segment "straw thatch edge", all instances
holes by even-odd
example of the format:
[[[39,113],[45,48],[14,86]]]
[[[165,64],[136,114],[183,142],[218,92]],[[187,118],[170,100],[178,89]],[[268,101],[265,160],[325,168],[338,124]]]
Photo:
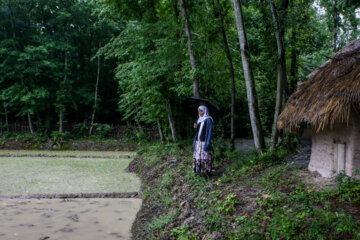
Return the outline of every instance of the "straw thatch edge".
[[[309,76],[309,80],[300,85],[298,90],[290,96],[283,111],[280,115],[277,125],[279,129],[283,129],[291,131],[296,131],[302,122],[310,123],[314,129],[318,132],[322,130],[327,126],[332,127],[334,123],[349,123],[350,115],[352,111],[358,111],[360,108],[360,39],[350,42],[330,59],[315,70]]]

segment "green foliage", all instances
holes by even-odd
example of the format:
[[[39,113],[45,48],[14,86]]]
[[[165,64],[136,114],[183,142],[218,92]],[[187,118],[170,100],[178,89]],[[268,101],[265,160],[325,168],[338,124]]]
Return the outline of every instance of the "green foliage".
[[[190,232],[190,228],[186,223],[185,225],[172,229],[170,236],[175,237],[179,240],[197,240],[201,238],[195,234],[191,234]]]
[[[221,212],[223,212],[227,214],[230,214],[234,213],[236,207],[240,204],[239,199],[237,195],[233,193],[232,193],[228,195],[225,200],[220,206],[218,209]]]
[[[140,147],[142,174],[146,176],[147,182],[143,196],[147,206],[157,210],[159,216],[152,219],[146,226],[155,225],[147,230],[151,236],[169,236],[179,239],[196,239],[200,231],[202,235],[218,232],[222,234],[224,239],[349,239],[357,239],[359,226],[357,219],[353,212],[357,206],[358,181],[341,175],[337,177],[339,184],[337,189],[331,189],[319,190],[316,185],[311,185],[302,180],[303,170],[290,164],[283,163],[284,151],[271,152],[263,158],[255,152],[247,156],[237,152],[225,152],[226,159],[222,164],[227,168],[222,176],[214,176],[210,178],[204,178],[194,174],[191,168],[192,163],[190,146],[184,142],[173,144],[146,144]],[[191,210],[198,212],[193,216],[199,216],[204,223],[194,228],[184,223],[183,212],[177,212],[175,219],[169,218],[170,212],[187,210],[187,204],[191,204]],[[172,159],[178,159],[173,163],[168,161]]]
[[[278,148],[277,150],[265,152],[266,153],[262,154],[261,155],[255,152],[253,154],[251,157],[256,163],[261,163],[268,167],[274,165],[281,163],[283,163],[288,153],[287,152],[287,151],[281,148]]]
[[[337,207],[333,212],[330,205],[329,191],[319,192],[306,188],[304,183],[300,182],[294,174],[294,170],[289,169],[289,167],[274,167],[267,169],[267,173],[264,177],[259,179],[259,182],[266,192],[271,194],[263,194],[257,201],[260,207],[251,218],[242,217],[236,221],[239,223],[237,230],[230,236],[241,238],[247,238],[250,236],[256,236],[256,238],[269,239],[279,238],[286,239],[325,239],[330,235],[337,239],[342,238],[347,238],[357,233],[358,226],[354,218]],[[254,232],[254,230],[259,228],[260,225],[263,231]],[[286,186],[288,189],[282,190],[286,192],[278,191]],[[335,196],[336,191],[330,194],[330,195]]]
[[[222,112],[216,121],[218,132],[224,139],[229,136],[230,122],[231,77],[228,59],[224,48],[223,33],[226,34],[235,73],[235,126],[236,136],[249,136],[250,128],[245,87],[242,70],[232,2],[210,0],[202,1],[188,0],[186,4],[188,19],[192,34],[192,47],[197,64],[195,72],[191,67],[187,50],[187,42],[180,8],[176,1],[135,1],[91,0],[87,1],[57,0],[50,1],[30,0],[14,0],[0,3],[0,24],[2,28],[0,35],[0,102],[6,109],[0,108],[0,115],[9,114],[10,119],[25,117],[29,114],[33,119],[36,130],[49,133],[59,120],[59,113],[64,113],[65,125],[87,121],[93,109],[95,84],[97,75],[97,59],[100,59],[99,103],[96,109],[96,122],[109,124],[127,121],[140,125],[155,128],[158,120],[164,130],[165,138],[169,135],[168,116],[171,110],[180,139],[189,137],[188,121],[191,117],[184,114],[180,106],[184,99],[191,95],[193,77],[198,76],[201,96],[211,100],[222,108]],[[279,12],[281,26],[284,32],[290,91],[294,91],[298,80],[305,81],[309,73],[331,56],[335,8],[330,0],[319,0],[322,11],[317,10],[317,5],[312,1],[293,0],[284,10],[279,1],[275,1]],[[276,45],[272,23],[267,3],[260,1],[247,1],[243,6],[245,22],[251,53],[261,116],[265,134],[270,134],[273,119],[276,85]],[[356,13],[359,6],[356,1],[338,0],[338,37],[339,47],[358,36]],[[216,149],[215,153],[221,160],[226,149]],[[137,132],[134,141],[144,139],[141,132]],[[81,135],[85,129],[76,129]]]
[[[87,124],[83,123],[77,123],[79,124],[74,124],[73,127],[73,133],[76,135],[80,136],[84,136],[88,134],[89,132],[89,128]]]
[[[281,138],[281,142],[280,142],[278,147],[285,150],[285,149],[289,152],[295,152],[300,146],[301,145],[299,137],[296,133],[290,132],[286,132],[282,134]]]
[[[96,131],[96,132],[99,136],[104,138],[107,137],[112,128],[109,124],[94,123],[93,125]]]
[[[174,177],[174,173],[173,171],[169,171],[167,172],[163,175],[162,176],[160,186],[161,184],[161,188],[164,188],[169,189],[173,186],[175,178]]]
[[[140,126],[140,128],[129,126],[128,126],[125,133],[127,141],[138,142],[140,146],[150,141],[151,139],[151,137],[146,133],[145,132]]]
[[[218,211],[212,211],[214,212],[210,212],[210,213],[205,219],[206,226],[209,231],[220,231],[225,229],[228,223],[222,213]]]
[[[229,153],[230,145],[226,143],[227,141],[223,135],[218,134],[213,140],[212,143],[214,150],[214,159],[218,159],[218,161],[222,161],[226,156],[227,153]]]
[[[234,170],[238,170],[247,165],[251,165],[252,163],[250,162],[248,157],[246,157],[242,151],[238,150],[233,150],[235,151],[227,151],[226,153],[226,157],[231,161],[231,165],[230,169]]]
[[[176,211],[172,211],[162,216],[156,217],[153,218],[152,222],[147,225],[147,229],[148,228],[152,231],[157,231],[162,229],[168,224],[174,221],[178,215],[178,212]]]
[[[23,148],[28,149],[42,149],[48,140],[48,136],[40,133],[36,133],[32,134],[30,133],[20,134],[9,132],[2,132],[4,133],[0,136],[1,138],[1,144],[5,145],[6,142],[10,140],[14,140],[21,143]]]
[[[338,186],[337,193],[342,201],[349,201],[355,203],[360,203],[360,181],[345,175],[346,174],[340,174],[338,175],[337,175],[336,179],[339,184]]]
[[[33,119],[36,130],[47,133],[51,132],[52,128],[59,120],[59,112],[64,112],[65,123],[70,122],[82,122],[85,116],[90,114],[94,93],[94,83],[96,79],[96,63],[89,60],[96,54],[100,42],[107,41],[111,35],[117,31],[114,22],[104,21],[100,24],[95,24],[100,20],[92,11],[96,12],[96,8],[101,8],[99,1],[77,1],[67,0],[63,1],[16,0],[0,3],[0,25],[3,26],[0,36],[0,103],[5,106],[10,119],[30,115]],[[112,66],[102,61],[101,93],[108,96],[100,103],[109,109],[97,108],[99,119],[103,120],[112,115],[116,108],[113,103],[116,90],[113,86]],[[66,121],[67,116],[71,116],[71,121]],[[4,113],[2,107],[0,115]]]
[[[24,147],[28,149],[37,149],[41,148],[48,139],[49,138],[45,135],[44,135],[37,133],[33,134],[27,133],[23,134],[13,134],[11,138],[10,136],[10,139],[15,139],[18,141],[22,142]]]
[[[70,135],[70,133],[68,132],[64,132],[54,131],[51,133],[51,137],[53,145],[58,149],[62,149],[64,148],[66,143],[67,143],[68,138]]]

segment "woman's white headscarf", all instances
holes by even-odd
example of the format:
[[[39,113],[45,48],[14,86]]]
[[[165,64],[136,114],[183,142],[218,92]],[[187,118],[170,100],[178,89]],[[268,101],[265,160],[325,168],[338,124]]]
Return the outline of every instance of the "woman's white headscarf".
[[[199,113],[199,117],[197,121],[197,124],[200,124],[200,129],[198,135],[198,140],[200,140],[200,137],[203,129],[204,123],[206,120],[210,118],[213,121],[212,117],[209,115],[208,108],[206,106],[202,105],[201,104],[198,108],[198,110],[200,110],[204,112],[204,115],[202,116],[201,117]]]

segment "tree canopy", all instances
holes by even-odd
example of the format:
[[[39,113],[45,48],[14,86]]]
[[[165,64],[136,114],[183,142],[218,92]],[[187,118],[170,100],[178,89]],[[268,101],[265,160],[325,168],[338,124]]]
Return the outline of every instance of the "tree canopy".
[[[162,129],[168,139],[187,138],[194,116],[185,116],[182,102],[194,93],[195,79],[198,83],[198,93],[202,98],[206,98],[221,107],[221,113],[216,122],[218,134],[229,137],[231,130],[236,137],[251,135],[251,129],[244,75],[233,1],[223,0],[143,0],[84,0],[80,1],[70,0],[0,0],[0,112],[2,129],[16,121],[24,122],[36,132],[50,133],[61,126],[70,131],[76,123],[84,123],[89,127],[92,122],[114,124],[128,124]],[[351,0],[271,0],[259,0],[242,1],[243,20],[246,31],[259,111],[264,134],[270,135],[273,125],[277,87],[278,59],[277,30],[283,42],[285,74],[283,102],[295,91],[299,82],[306,81],[309,73],[332,56],[334,50],[342,47],[349,41],[357,38],[359,34],[359,2]],[[277,11],[278,28],[274,27],[271,6]],[[94,121],[89,122],[95,108]],[[234,127],[229,127],[233,117]]]

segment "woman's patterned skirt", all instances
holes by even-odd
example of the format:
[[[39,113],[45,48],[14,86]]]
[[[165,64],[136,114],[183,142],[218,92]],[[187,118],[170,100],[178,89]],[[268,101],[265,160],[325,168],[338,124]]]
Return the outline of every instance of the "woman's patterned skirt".
[[[209,174],[214,171],[213,156],[213,155],[212,151],[205,151],[205,142],[197,141],[196,140],[195,147],[193,157],[193,169],[194,173],[205,173]]]

